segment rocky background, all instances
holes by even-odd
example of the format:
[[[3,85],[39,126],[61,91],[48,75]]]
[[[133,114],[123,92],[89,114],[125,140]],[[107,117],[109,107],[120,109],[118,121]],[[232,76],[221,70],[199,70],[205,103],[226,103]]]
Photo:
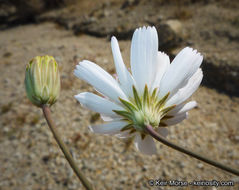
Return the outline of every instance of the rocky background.
[[[115,73],[109,39],[113,34],[118,38],[125,62],[129,67],[130,42],[134,28],[145,25],[155,25],[158,31],[159,41],[159,50],[169,53],[171,60],[184,46],[190,46],[196,49],[204,55],[204,61],[202,66],[204,74],[203,84],[192,98],[198,102],[198,107],[190,112],[189,119],[180,124],[169,128],[170,134],[168,138],[172,141],[206,155],[228,165],[239,168],[239,117],[239,64],[238,60],[239,42],[239,5],[238,1],[220,0],[185,0],[181,1],[173,0],[110,0],[80,1],[48,0],[0,0],[0,97],[0,190],[67,190],[83,189],[81,184],[74,175],[66,162],[45,122],[40,109],[35,107],[27,100],[23,83],[25,71],[25,66],[30,59],[37,55],[53,55],[59,64],[61,73],[62,90],[58,103],[52,107],[53,115],[64,140],[70,148],[81,169],[97,189],[130,189],[191,189],[194,187],[149,187],[148,179],[176,180],[214,180],[222,181],[233,180],[236,184],[232,187],[198,187],[194,189],[238,189],[239,178],[189,157],[158,143],[158,154],[150,157],[143,155],[135,149],[130,141],[123,141],[113,137],[97,135],[90,132],[87,125],[102,122],[97,114],[81,107],[73,97],[77,93],[85,91],[93,91],[93,88],[73,75],[73,70],[76,64],[84,58],[95,62],[112,74]]]

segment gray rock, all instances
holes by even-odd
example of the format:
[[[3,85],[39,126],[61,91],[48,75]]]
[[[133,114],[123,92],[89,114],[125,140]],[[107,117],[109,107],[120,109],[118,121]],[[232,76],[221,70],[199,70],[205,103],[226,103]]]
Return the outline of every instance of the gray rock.
[[[182,35],[182,27],[180,22],[176,20],[169,20],[165,22],[161,22],[158,24],[156,24],[157,32],[158,30],[159,46],[159,50],[168,52],[171,49],[177,47],[180,43],[182,39],[181,37]]]
[[[204,58],[204,63],[202,64],[202,68],[204,72],[204,75],[203,84],[210,87],[213,87],[221,91],[227,92],[229,94],[238,96],[239,94],[239,67],[237,66],[228,64],[228,61],[222,61],[224,60],[220,60],[219,64],[215,59],[208,58],[207,60],[207,56],[205,60]]]
[[[59,5],[63,4],[64,0],[27,0],[29,1],[21,0],[11,0],[7,1],[3,1],[3,2],[0,6],[0,29],[5,29],[9,27],[17,25],[31,22],[35,21],[35,17],[41,13],[53,8],[59,7]]]

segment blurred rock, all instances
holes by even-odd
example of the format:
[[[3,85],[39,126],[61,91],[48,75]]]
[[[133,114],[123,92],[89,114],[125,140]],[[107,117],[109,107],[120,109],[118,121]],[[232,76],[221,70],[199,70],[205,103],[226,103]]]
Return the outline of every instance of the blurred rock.
[[[232,30],[233,29],[227,30],[229,29],[224,29],[216,30],[214,31],[215,35],[219,36],[220,37],[225,37],[232,41],[239,41],[239,31],[237,27],[236,29]]]
[[[9,17],[15,13],[16,13],[16,7],[11,4],[7,3],[4,4],[4,3],[0,5],[0,17],[1,19],[7,17]]]
[[[10,1],[3,0],[0,5],[0,29],[4,29],[8,28],[8,27],[31,22],[34,22],[35,18],[35,16],[40,14],[50,9],[58,7],[64,3],[64,0],[27,0],[29,1],[23,0],[8,0]]]
[[[181,36],[182,36],[182,23],[178,20],[167,20],[166,23],[176,35]]]
[[[124,9],[130,7],[135,6],[141,1],[137,0],[125,0],[121,7],[121,9]]]
[[[78,23],[73,26],[73,29],[76,35],[77,34],[83,33],[98,37],[108,37],[113,36],[111,35],[117,36],[118,39],[130,39],[132,36],[133,32],[135,29],[135,25],[130,23],[124,24],[123,23],[118,25],[112,22],[111,23],[103,21],[101,23],[99,20],[95,20],[92,22],[93,19],[87,21],[89,22],[84,22]]]
[[[156,15],[150,11],[148,14],[138,14],[142,8],[138,0],[126,0],[121,7],[110,2],[102,4],[96,7],[86,14],[82,14],[80,13],[76,15],[69,11],[65,10],[53,11],[42,14],[36,18],[38,22],[47,21],[53,21],[59,24],[67,29],[72,29],[76,35],[81,34],[86,34],[98,37],[105,37],[109,38],[114,35],[120,40],[124,40],[131,39],[135,28],[140,26],[155,25],[158,31],[159,35],[159,50],[166,51],[166,52],[173,48],[177,47],[180,44],[182,36],[182,25],[180,21],[174,19],[167,20],[161,15]],[[136,11],[131,11],[132,7],[135,9],[141,9]]]
[[[239,94],[239,67],[237,66],[228,64],[229,62],[225,60],[226,61],[221,60],[218,62],[214,59],[210,58],[206,58],[205,60],[204,58],[204,64],[203,62],[202,67],[204,74],[203,84],[217,89],[221,91],[225,92],[231,95],[235,95],[238,96]]]
[[[127,12],[117,9],[115,13],[110,16],[105,16],[105,11],[110,15],[112,11],[108,12],[104,9],[100,9],[95,13],[91,14],[91,17],[85,17],[85,20],[78,20],[79,22],[73,25],[72,29],[74,30],[75,34],[83,33],[98,37],[107,37],[116,36],[118,39],[123,40],[131,39],[134,31],[137,27],[146,25],[147,27],[148,23],[144,21],[152,22],[150,25],[155,25],[158,31],[159,41],[159,50],[164,51],[168,51],[172,48],[176,47],[180,44],[181,40],[182,32],[182,25],[180,21],[176,20],[161,21],[157,20],[155,21],[145,16],[143,17],[142,21],[136,19],[137,15],[129,15]]]
[[[180,44],[181,40],[182,32],[182,24],[177,20],[168,20],[168,21],[157,24],[156,27],[158,32],[159,44],[159,50],[168,52],[171,49],[176,47]]]

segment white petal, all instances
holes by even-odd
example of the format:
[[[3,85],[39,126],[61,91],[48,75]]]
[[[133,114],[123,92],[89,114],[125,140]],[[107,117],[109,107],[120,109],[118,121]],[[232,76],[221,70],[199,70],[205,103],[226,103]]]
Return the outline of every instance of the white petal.
[[[160,127],[156,129],[157,132],[164,137],[166,137],[169,133],[168,129],[164,127]]]
[[[89,92],[84,92],[74,96],[84,107],[86,107],[91,110],[99,113],[104,114],[108,116],[112,116],[113,117],[118,115],[111,110],[123,110],[124,108],[106,99]]]
[[[85,60],[84,60],[77,65],[75,71],[74,69],[74,74],[79,78],[83,79],[84,80],[90,84],[95,87],[95,89],[112,100],[116,102],[120,103],[119,99],[118,98],[120,97],[127,100],[127,97],[119,86],[116,80],[108,73],[100,67],[97,65],[89,61]]]
[[[188,111],[192,109],[197,106],[197,105],[196,101],[191,101],[187,103],[182,103],[178,105],[172,110],[167,113],[167,115],[171,115],[180,114]]]
[[[159,98],[163,97],[163,96],[169,92],[170,92],[170,96],[173,96],[175,92],[176,92],[185,85],[191,76],[197,71],[200,66],[202,62],[203,58],[200,53],[197,53],[197,51],[190,48],[186,47],[178,54],[170,65],[167,71],[163,77],[160,83],[160,87]]]
[[[196,73],[191,77],[186,85],[182,88],[178,90],[176,94],[171,97],[166,103],[166,106],[168,106],[176,104],[176,105],[180,104],[189,98],[198,88],[201,82],[203,77],[202,70],[200,69],[198,69]]]
[[[117,39],[113,36],[111,39],[111,44],[114,61],[116,69],[116,70],[120,84],[121,87],[125,93],[128,97],[133,96],[132,86],[135,85],[134,82],[134,81],[131,75],[127,69],[124,63],[121,55],[120,50]]]
[[[155,76],[155,65],[157,61],[158,45],[158,39],[157,32],[155,28],[156,27],[144,27],[138,29],[134,32],[131,47],[131,69],[133,77],[135,80],[138,89],[140,94],[143,94],[144,89],[146,83],[150,89]]]
[[[160,83],[161,80],[163,76],[170,64],[170,60],[168,56],[167,54],[166,56],[166,54],[162,52],[158,52],[156,65],[155,69],[156,73],[155,79],[153,83],[152,88],[151,90],[155,90],[154,89],[159,87]]]
[[[112,121],[112,122],[104,124],[98,125],[89,126],[90,130],[95,133],[103,134],[107,134],[112,135],[117,134],[121,132],[120,130],[129,123],[122,121]]]
[[[168,125],[174,125],[181,122],[182,121],[188,117],[188,113],[186,111],[185,113],[179,114],[170,119],[164,120],[163,122]]]
[[[146,135],[146,137],[142,140],[140,133],[139,135],[138,133],[135,137],[134,143],[135,143],[136,148],[142,152],[143,153],[149,155],[156,154],[156,148],[155,143],[153,139],[150,135]]]

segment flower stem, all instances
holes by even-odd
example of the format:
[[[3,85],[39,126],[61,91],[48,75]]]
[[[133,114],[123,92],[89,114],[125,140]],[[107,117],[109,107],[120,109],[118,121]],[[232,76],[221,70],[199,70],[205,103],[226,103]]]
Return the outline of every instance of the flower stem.
[[[158,141],[172,148],[190,156],[207,163],[221,169],[236,175],[239,176],[239,171],[230,167],[224,165],[208,158],[196,153],[192,152],[192,151],[182,147],[173,143],[168,141],[168,140],[161,136],[155,131],[151,125],[147,125],[145,129],[150,135]]]
[[[47,105],[43,105],[42,108],[44,115],[49,127],[55,138],[65,157],[69,163],[71,167],[79,179],[87,190],[93,190],[93,186],[91,184],[87,179],[81,172],[77,166],[77,165],[72,157],[70,152],[69,151],[67,147],[60,137],[60,136],[52,119],[51,118],[51,113],[50,109]]]

